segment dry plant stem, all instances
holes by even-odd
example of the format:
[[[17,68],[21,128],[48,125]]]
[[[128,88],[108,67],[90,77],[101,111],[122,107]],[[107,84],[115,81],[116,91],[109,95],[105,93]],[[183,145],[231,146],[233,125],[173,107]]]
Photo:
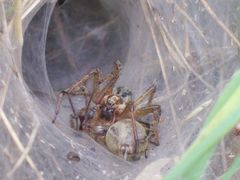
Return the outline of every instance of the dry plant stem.
[[[4,87],[2,91],[3,91],[0,95],[1,95],[0,98],[0,108],[2,109],[4,104],[8,88],[12,73],[12,72],[10,69],[8,72],[7,78],[5,82]]]
[[[24,153],[26,150],[19,139],[13,128],[2,109],[0,109],[0,115],[3,122],[12,138],[15,143],[20,151],[22,152],[20,153]],[[26,159],[30,166],[35,172],[38,178],[39,179],[43,180],[43,178],[39,171],[32,160],[30,156],[26,155]]]
[[[164,24],[163,24],[159,18],[159,16],[155,16],[155,21],[158,26],[163,38],[165,39],[166,45],[170,51],[171,52],[173,53],[174,51],[166,37],[167,36],[175,49],[177,53],[184,63],[189,70],[200,80],[202,81],[202,83],[206,85],[209,89],[214,90],[214,88],[208,83],[203,79],[202,78],[198,73],[196,73],[188,63],[186,59],[182,53],[181,52],[176,43],[173,39],[172,37],[167,30],[167,29]],[[174,57],[175,57],[175,55],[176,53],[175,53],[171,55]],[[178,62],[178,57],[177,60],[176,58],[177,62]],[[150,3],[149,6],[151,7]]]
[[[4,31],[0,33],[5,33],[7,29],[7,25],[5,11],[4,7],[3,0],[0,0],[0,14],[2,17],[0,19],[1,23],[3,27],[1,28],[4,28],[0,30]]]
[[[23,37],[22,22],[21,18],[22,12],[22,0],[15,0],[14,7],[14,20],[13,18],[14,25],[15,35],[17,40],[17,44],[18,46],[22,46],[23,44]]]
[[[227,170],[227,165],[226,152],[224,139],[222,139],[221,142],[221,155],[223,168],[224,172]]]
[[[28,145],[25,150],[24,148],[17,136],[15,132],[4,113],[2,110],[3,105],[5,100],[8,87],[12,74],[11,68],[8,72],[7,79],[3,92],[1,96],[2,98],[0,102],[0,115],[6,127],[13,139],[16,144],[22,153],[22,154],[18,161],[7,175],[9,177],[13,176],[12,175],[21,164],[26,159],[30,166],[35,172],[38,178],[39,179],[43,179],[41,175],[37,169],[34,163],[30,157],[28,156],[28,152],[29,152],[33,143],[38,130],[38,126],[34,129],[29,141]],[[22,45],[23,41],[22,32],[22,28],[20,16],[21,12],[21,3],[19,0],[16,2],[15,9],[15,15],[14,20],[15,30],[16,35],[19,45]],[[3,7],[2,0],[0,3],[1,9],[3,13],[4,16],[2,17],[4,28],[4,33],[7,33],[7,26],[4,8]],[[8,42],[10,42],[8,38]]]
[[[23,20],[31,14],[31,12],[33,12],[36,7],[44,5],[44,2],[45,4],[46,0],[34,0],[30,1],[26,0],[27,1],[23,2],[23,11],[21,19]]]
[[[202,111],[203,109],[203,107],[198,107],[193,110],[193,111],[189,113],[183,121],[183,122],[189,120],[195,113],[195,115]],[[180,87],[179,87],[173,91],[171,92],[170,96],[176,96],[176,94],[183,90],[186,86],[187,83],[186,80],[184,80]],[[159,96],[155,98],[154,97],[153,102],[160,103],[160,104],[164,101],[168,100],[169,98],[170,97],[163,96]],[[211,68],[207,71],[206,71],[201,75],[205,75],[211,71],[215,68],[217,67],[221,69],[221,67],[225,66],[227,64],[224,61],[223,62],[218,64],[216,67],[212,68]],[[208,100],[201,104],[200,106],[204,106],[204,108],[208,106],[212,101],[212,99],[211,99],[209,100]],[[190,80],[192,81],[188,81],[188,83],[192,83],[196,81],[197,80]]]
[[[159,29],[163,28],[164,32],[165,32],[169,39],[176,51],[179,56],[182,60],[185,65],[189,70],[191,72],[200,80],[201,80],[202,83],[211,90],[213,91],[214,89],[214,87],[212,86],[207,82],[196,72],[192,68],[189,64],[186,59],[177,45],[175,41],[170,34],[165,26],[158,17],[157,19],[156,17],[156,22],[158,25]]]
[[[151,15],[149,11],[150,5],[148,1],[147,2],[144,0],[140,0],[141,5],[143,10],[146,21],[150,29],[154,43],[159,60],[161,70],[163,75],[164,81],[166,88],[167,92],[167,96],[169,97],[171,111],[173,116],[173,119],[177,135],[178,142],[181,152],[184,152],[184,148],[182,145],[182,140],[180,131],[177,119],[175,107],[174,107],[171,96],[170,97],[171,92],[170,90],[167,76],[164,63],[162,57],[156,36],[156,34],[153,28],[153,25],[150,18]]]
[[[189,57],[191,58],[190,42],[189,37],[190,37],[189,34],[189,28],[188,23],[186,17],[184,20],[184,31],[185,29],[184,37],[185,35],[184,39],[185,43],[184,44],[184,57],[189,58]],[[185,97],[188,99],[190,105],[192,106],[194,104],[192,99],[194,99],[190,96],[192,94],[188,94],[190,95],[188,96]],[[186,12],[185,8],[186,10],[187,6],[184,6],[185,9],[184,9]],[[185,4],[186,4],[185,0],[182,2]],[[188,90],[189,92],[189,88],[187,88]]]
[[[184,50],[185,48],[184,52],[184,56],[187,57],[188,57],[192,54],[190,54],[189,39],[188,25],[185,19],[184,24],[185,28],[185,32],[184,37],[185,35],[184,42],[185,40],[184,46]]]
[[[184,65],[180,59],[178,55],[170,44],[170,42],[166,36],[165,32],[161,29],[160,30],[161,34],[165,44],[168,50],[170,55],[172,56],[175,61],[176,62],[177,62],[180,67],[184,67]]]
[[[240,49],[240,42],[235,36],[228,28],[218,17],[216,14],[209,5],[206,0],[200,0],[203,5],[207,11],[212,17],[219,25],[231,38],[237,45]]]
[[[186,19],[196,30],[198,33],[204,40],[207,44],[209,43],[205,36],[204,35],[202,31],[195,23],[192,19],[186,12],[185,10],[180,7],[176,2],[175,5],[176,8]]]
[[[183,124],[188,122],[188,120],[193,119],[191,118],[195,117],[207,107],[214,101],[211,99],[210,99],[206,101],[201,104],[193,110],[187,115],[185,119],[182,120]]]
[[[23,2],[22,3],[24,7],[28,5],[28,4],[32,2],[28,0],[22,0]]]
[[[37,1],[39,3],[41,1],[47,1],[45,0],[22,0],[23,2],[22,3],[24,8],[25,6],[27,10],[28,9],[30,8],[32,10],[34,6],[34,5]]]
[[[36,124],[34,129],[31,135],[28,143],[27,146],[24,151],[21,155],[20,157],[14,165],[12,169],[7,173],[7,177],[10,178],[14,173],[21,165],[24,161],[28,155],[28,154],[31,149],[37,134],[39,128],[39,124],[37,121],[37,124]]]
[[[3,32],[4,36],[1,37],[4,37],[6,42],[5,41],[5,45],[8,47],[11,47],[11,43],[9,37],[9,31],[6,18],[6,13],[4,7],[3,0],[0,0],[0,10],[2,17],[1,16],[0,21],[2,21],[3,28]]]

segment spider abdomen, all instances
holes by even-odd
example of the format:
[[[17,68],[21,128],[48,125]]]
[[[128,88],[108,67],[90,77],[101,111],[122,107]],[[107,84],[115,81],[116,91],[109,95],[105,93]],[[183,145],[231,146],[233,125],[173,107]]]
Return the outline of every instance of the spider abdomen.
[[[147,139],[147,134],[145,129],[140,123],[136,122],[137,142],[135,142],[132,129],[132,123],[131,119],[124,119],[122,120],[117,122],[111,126],[109,128],[106,135],[106,143],[109,150],[114,153],[122,157],[127,160],[136,160],[140,158],[141,156],[147,149],[148,144]],[[134,144],[137,143],[137,145]]]

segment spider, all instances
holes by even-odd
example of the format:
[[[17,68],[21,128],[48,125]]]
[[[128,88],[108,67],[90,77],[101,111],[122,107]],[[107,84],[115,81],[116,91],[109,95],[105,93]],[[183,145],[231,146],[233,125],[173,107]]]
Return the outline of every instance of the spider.
[[[141,154],[147,150],[148,142],[159,145],[159,139],[158,126],[160,119],[161,108],[160,105],[153,105],[152,100],[156,90],[156,86],[154,85],[150,86],[142,95],[135,100],[133,100],[131,91],[127,88],[122,86],[116,87],[115,86],[120,74],[121,68],[122,67],[120,61],[116,61],[113,66],[112,72],[104,78],[99,69],[92,70],[71,86],[59,93],[54,117],[52,123],[55,123],[58,114],[60,109],[63,96],[67,95],[71,108],[73,112],[70,123],[71,127],[77,130],[81,130],[86,132],[98,142],[104,145],[107,145],[108,149],[117,154],[125,156],[133,156]],[[80,95],[84,96],[86,106],[77,111],[75,110],[70,96]],[[92,92],[87,88],[88,82],[92,78]],[[111,142],[114,138],[118,141],[115,149],[110,145],[116,142]],[[150,115],[152,115],[150,121],[143,120],[143,117]],[[125,139],[117,138],[122,132]],[[146,101],[145,105],[141,105]]]

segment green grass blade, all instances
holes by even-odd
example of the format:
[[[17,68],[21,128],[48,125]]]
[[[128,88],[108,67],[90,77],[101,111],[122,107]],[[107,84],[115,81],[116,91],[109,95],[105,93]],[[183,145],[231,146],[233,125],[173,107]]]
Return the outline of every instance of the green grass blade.
[[[194,142],[183,156],[181,160],[170,172],[170,173],[164,178],[168,180],[180,178],[186,179],[198,179],[205,169],[207,163],[211,156],[216,146],[223,137],[227,133],[233,128],[240,118],[240,72],[237,72],[232,78],[228,85],[226,87],[224,91],[211,112],[203,129],[196,140]]]
[[[240,85],[240,71],[238,71],[232,76],[231,81],[224,90],[219,98],[217,103],[215,105],[211,111],[205,124],[206,125],[210,122],[208,121],[213,119],[212,117],[218,112],[219,112],[220,109],[227,100],[228,102],[228,98],[232,95],[236,88],[237,89]]]
[[[183,177],[187,177],[189,179],[194,180],[199,178],[197,177],[200,177],[203,173],[205,169],[204,166],[205,168],[205,163],[210,159],[213,154],[215,150],[215,148],[213,148],[210,150],[201,157],[195,165],[192,168],[191,167],[189,172],[186,173],[188,174],[183,174]],[[192,173],[193,172],[195,173]]]
[[[221,178],[221,180],[229,180],[240,168],[240,156],[236,157],[238,158],[235,158],[234,162],[232,164],[229,168],[224,174]]]

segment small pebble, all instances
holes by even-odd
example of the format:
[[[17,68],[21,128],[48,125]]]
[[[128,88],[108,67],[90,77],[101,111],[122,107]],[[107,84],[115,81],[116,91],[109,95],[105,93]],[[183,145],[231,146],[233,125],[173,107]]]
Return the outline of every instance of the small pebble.
[[[71,161],[79,162],[80,160],[80,158],[78,154],[79,153],[73,152],[72,151],[67,154],[67,159]]]

